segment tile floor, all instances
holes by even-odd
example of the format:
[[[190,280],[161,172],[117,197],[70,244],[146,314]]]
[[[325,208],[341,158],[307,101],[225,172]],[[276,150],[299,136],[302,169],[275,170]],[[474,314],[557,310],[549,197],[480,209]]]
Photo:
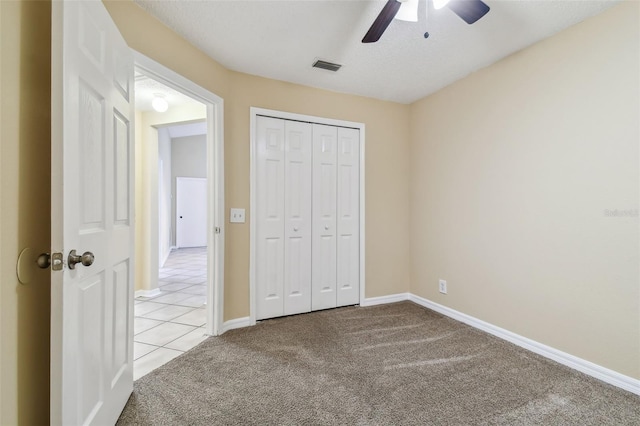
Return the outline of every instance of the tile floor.
[[[192,348],[207,338],[205,334],[206,314],[204,307],[206,300],[206,288],[207,248],[173,249],[159,274],[159,287],[161,294],[153,298],[139,297],[135,299],[134,338],[134,381]]]

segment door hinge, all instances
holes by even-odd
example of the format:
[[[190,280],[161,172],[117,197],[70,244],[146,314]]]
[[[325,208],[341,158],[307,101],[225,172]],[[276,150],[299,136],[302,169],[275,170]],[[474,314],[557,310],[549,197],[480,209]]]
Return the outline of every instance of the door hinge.
[[[215,234],[220,234],[221,232],[221,228],[219,227],[215,227]]]

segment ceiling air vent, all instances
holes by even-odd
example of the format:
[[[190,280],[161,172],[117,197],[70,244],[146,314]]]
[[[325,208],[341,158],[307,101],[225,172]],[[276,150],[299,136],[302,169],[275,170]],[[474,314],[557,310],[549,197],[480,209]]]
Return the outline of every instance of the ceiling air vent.
[[[321,60],[316,60],[313,65],[313,67],[327,70],[335,72],[339,70],[340,69],[342,65],[329,62]]]

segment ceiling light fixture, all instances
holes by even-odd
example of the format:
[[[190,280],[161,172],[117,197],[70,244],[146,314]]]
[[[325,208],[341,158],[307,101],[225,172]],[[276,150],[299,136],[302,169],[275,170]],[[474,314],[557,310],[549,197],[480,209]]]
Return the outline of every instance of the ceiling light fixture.
[[[400,8],[395,16],[395,19],[411,22],[418,22],[418,0],[401,0],[401,4]]]
[[[398,0],[401,4],[400,8],[394,18],[399,20],[411,22],[418,22],[418,10],[419,0]],[[440,9],[447,5],[450,0],[432,0],[434,9]]]
[[[155,111],[160,112],[165,112],[167,111],[169,106],[168,103],[162,94],[159,94],[155,93],[152,102],[152,106]]]
[[[450,0],[433,0],[433,5],[435,10],[440,9],[447,5],[448,4]]]

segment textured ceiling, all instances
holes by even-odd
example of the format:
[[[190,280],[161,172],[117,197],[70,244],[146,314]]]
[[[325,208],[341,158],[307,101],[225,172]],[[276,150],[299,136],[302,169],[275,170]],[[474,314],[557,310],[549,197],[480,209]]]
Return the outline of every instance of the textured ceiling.
[[[429,2],[429,15],[425,20],[426,1],[420,0],[419,22],[415,23],[394,20],[378,43],[362,44],[361,40],[386,1],[334,0],[287,0],[283,1],[255,0],[196,1],[192,0],[133,0],[139,5],[218,62],[232,70],[334,91],[405,103],[410,103],[434,92],[475,71],[600,12],[618,2],[614,0],[591,1],[587,0],[484,0],[492,10],[476,24],[468,25],[447,8],[435,11]],[[316,58],[340,63],[344,66],[336,73],[310,67]],[[431,35],[427,40],[423,36],[426,30]]]

